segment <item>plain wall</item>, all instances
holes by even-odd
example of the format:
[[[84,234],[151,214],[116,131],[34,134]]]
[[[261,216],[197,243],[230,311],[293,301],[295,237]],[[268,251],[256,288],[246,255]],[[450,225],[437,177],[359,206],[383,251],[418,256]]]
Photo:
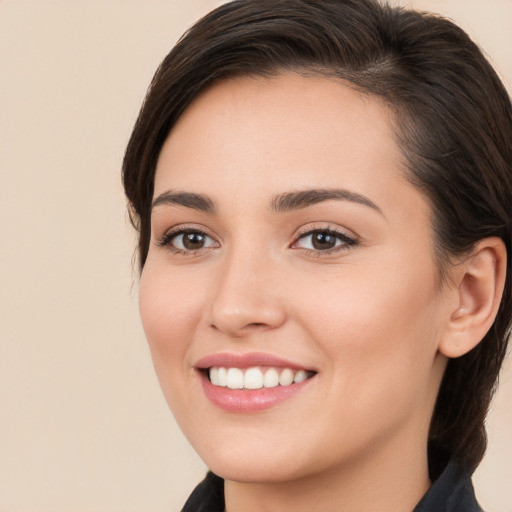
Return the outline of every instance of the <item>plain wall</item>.
[[[127,220],[120,178],[120,165],[125,146],[153,71],[181,33],[196,19],[220,2],[203,0],[0,0],[0,372],[0,512],[159,512],[179,510],[186,497],[204,473],[204,467],[177,428],[160,392],[138,318],[136,273],[132,271],[133,233]],[[512,365],[510,358],[489,419],[490,449],[475,479],[477,493],[488,512],[512,512]],[[512,0],[420,0],[406,3],[447,14],[469,31],[486,49],[510,89],[512,85]]]

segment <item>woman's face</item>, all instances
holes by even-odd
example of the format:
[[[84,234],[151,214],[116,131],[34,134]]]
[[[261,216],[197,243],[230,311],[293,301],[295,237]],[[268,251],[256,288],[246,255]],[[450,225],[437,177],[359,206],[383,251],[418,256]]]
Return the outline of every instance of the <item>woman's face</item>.
[[[362,95],[335,81],[287,74],[273,79],[235,79],[216,84],[198,97],[182,116],[163,147],[157,166],[152,217],[152,238],[140,285],[141,317],[163,392],[182,430],[208,466],[223,477],[241,481],[283,481],[345,468],[363,460],[412,451],[424,454],[429,421],[445,362],[437,350],[449,308],[448,294],[436,278],[428,203],[404,177],[401,154],[394,140],[387,108],[375,98]]]

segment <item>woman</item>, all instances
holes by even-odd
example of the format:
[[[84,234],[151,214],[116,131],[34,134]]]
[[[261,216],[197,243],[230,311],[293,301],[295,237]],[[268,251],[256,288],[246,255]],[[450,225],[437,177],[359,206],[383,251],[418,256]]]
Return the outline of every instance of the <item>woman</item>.
[[[139,232],[141,317],[163,392],[181,428],[211,471],[186,503],[184,511],[320,510],[325,511],[479,511],[469,477],[486,450],[484,420],[506,348],[512,313],[510,272],[512,179],[512,109],[508,95],[491,67],[464,32],[447,20],[364,0],[241,0],[221,6],[192,27],[163,61],[153,80],[125,154],[123,178],[132,218]]]

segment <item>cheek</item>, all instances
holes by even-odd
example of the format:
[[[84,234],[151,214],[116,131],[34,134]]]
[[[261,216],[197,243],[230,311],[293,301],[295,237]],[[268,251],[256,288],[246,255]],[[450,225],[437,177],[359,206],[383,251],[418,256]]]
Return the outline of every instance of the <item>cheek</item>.
[[[196,288],[190,282],[186,283],[181,282],[178,276],[158,271],[148,261],[141,277],[139,295],[139,305],[141,320],[150,349],[154,365],[163,390],[167,395],[166,390],[178,389],[184,372],[189,372],[190,362],[187,357],[193,330],[197,324],[201,309],[201,298]]]
[[[302,304],[304,314],[300,315],[305,327],[329,357],[329,363],[336,380],[336,386],[352,396],[359,396],[361,404],[378,395],[388,394],[388,402],[401,396],[405,399],[425,388],[429,380],[435,356],[440,322],[435,282],[428,270],[432,267],[418,262],[417,266],[404,267],[402,272],[384,272],[376,266],[341,269],[340,274],[323,283],[321,290],[302,294],[309,299]],[[307,286],[312,289],[316,283],[310,279]]]

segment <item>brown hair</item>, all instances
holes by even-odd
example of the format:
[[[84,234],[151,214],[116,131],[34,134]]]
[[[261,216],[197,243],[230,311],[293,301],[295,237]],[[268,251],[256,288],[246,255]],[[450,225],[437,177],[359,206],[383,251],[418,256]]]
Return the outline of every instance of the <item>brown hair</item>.
[[[139,232],[138,254],[141,270],[144,265],[150,241],[150,213],[156,164],[162,146],[174,124],[193,99],[212,82],[234,76],[247,75],[271,76],[288,70],[306,74],[336,77],[361,91],[382,98],[394,113],[397,138],[407,163],[408,177],[430,200],[440,274],[453,259],[466,253],[483,237],[498,236],[506,243],[508,257],[506,285],[497,317],[491,329],[479,345],[465,356],[450,360],[439,393],[429,433],[430,444],[444,449],[472,469],[481,461],[487,445],[484,422],[507,346],[512,314],[511,256],[512,154],[512,106],[507,92],[489,63],[463,30],[444,18],[394,7],[371,0],[235,0],[216,9],[193,26],[166,57],[156,72],[129,141],[123,164],[123,180],[132,221]]]

